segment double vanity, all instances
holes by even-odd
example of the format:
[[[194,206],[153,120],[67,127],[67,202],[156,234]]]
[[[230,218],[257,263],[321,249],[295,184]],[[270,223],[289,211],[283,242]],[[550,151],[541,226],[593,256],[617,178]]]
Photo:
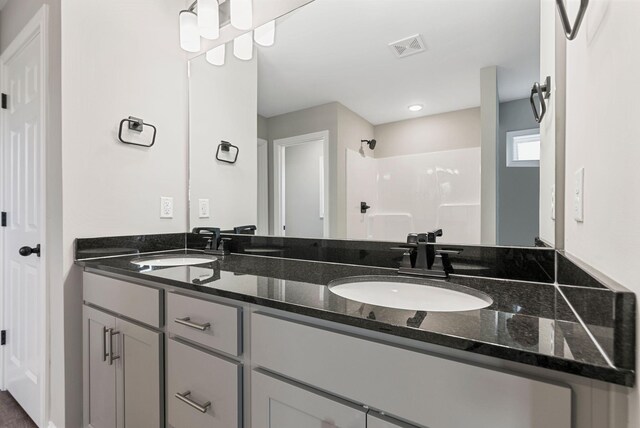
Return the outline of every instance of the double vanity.
[[[554,268],[567,277],[589,276],[561,255],[547,249],[508,250],[496,265],[496,248],[464,247],[451,261],[454,271],[446,280],[427,279],[398,274],[399,256],[384,243],[258,237],[230,235],[230,255],[205,254],[201,238],[192,234],[83,239],[76,241],[76,264],[83,268],[84,330],[84,426],[309,428],[342,427],[550,427],[597,426],[594,421],[610,411],[602,399],[608,386],[634,384],[634,355],[619,345],[635,319],[634,294],[595,286],[561,286],[554,282],[503,278],[512,269],[532,277],[545,274],[533,271],[551,255]],[[600,295],[600,307],[608,297],[617,309],[611,320],[595,319],[575,296],[580,292]]]

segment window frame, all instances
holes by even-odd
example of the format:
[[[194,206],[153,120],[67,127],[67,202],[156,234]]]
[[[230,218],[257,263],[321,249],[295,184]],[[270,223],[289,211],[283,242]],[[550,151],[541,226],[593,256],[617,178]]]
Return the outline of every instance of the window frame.
[[[537,135],[540,140],[540,132],[539,128],[533,128],[524,130],[510,131],[506,132],[506,167],[540,167],[540,160],[518,160],[514,159],[514,145],[517,138],[525,136],[533,136]]]

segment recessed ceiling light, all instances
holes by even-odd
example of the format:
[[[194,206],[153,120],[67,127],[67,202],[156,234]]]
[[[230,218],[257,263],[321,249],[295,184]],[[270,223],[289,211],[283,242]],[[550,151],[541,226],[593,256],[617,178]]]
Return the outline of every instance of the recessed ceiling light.
[[[415,112],[419,111],[423,109],[423,105],[419,104],[414,104],[416,105],[410,105],[408,108],[410,111]]]

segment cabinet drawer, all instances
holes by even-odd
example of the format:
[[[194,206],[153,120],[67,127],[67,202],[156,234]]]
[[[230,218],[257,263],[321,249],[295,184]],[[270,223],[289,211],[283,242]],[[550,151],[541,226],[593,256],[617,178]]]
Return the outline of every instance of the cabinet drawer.
[[[241,422],[241,364],[229,361],[196,349],[171,339],[168,342],[168,355],[167,360],[168,368],[167,395],[168,423],[174,428],[226,428],[239,427]]]
[[[83,272],[83,298],[85,302],[97,306],[157,328],[162,327],[162,290],[119,280],[91,273]]]
[[[167,317],[168,331],[173,334],[195,342],[209,348],[221,351],[228,354],[236,356],[240,355],[242,351],[241,328],[241,312],[240,308],[172,293],[168,293]]]

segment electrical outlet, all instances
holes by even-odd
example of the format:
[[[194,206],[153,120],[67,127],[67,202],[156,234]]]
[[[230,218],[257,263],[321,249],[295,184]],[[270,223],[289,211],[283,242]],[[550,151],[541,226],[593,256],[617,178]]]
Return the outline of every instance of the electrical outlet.
[[[574,210],[574,220],[578,222],[583,222],[584,220],[584,168],[580,168],[575,172],[574,177],[574,202],[573,206]]]
[[[173,198],[171,197],[164,197],[164,196],[160,198],[160,218],[173,218]]]
[[[209,199],[199,199],[199,218],[209,218],[210,216]]]

